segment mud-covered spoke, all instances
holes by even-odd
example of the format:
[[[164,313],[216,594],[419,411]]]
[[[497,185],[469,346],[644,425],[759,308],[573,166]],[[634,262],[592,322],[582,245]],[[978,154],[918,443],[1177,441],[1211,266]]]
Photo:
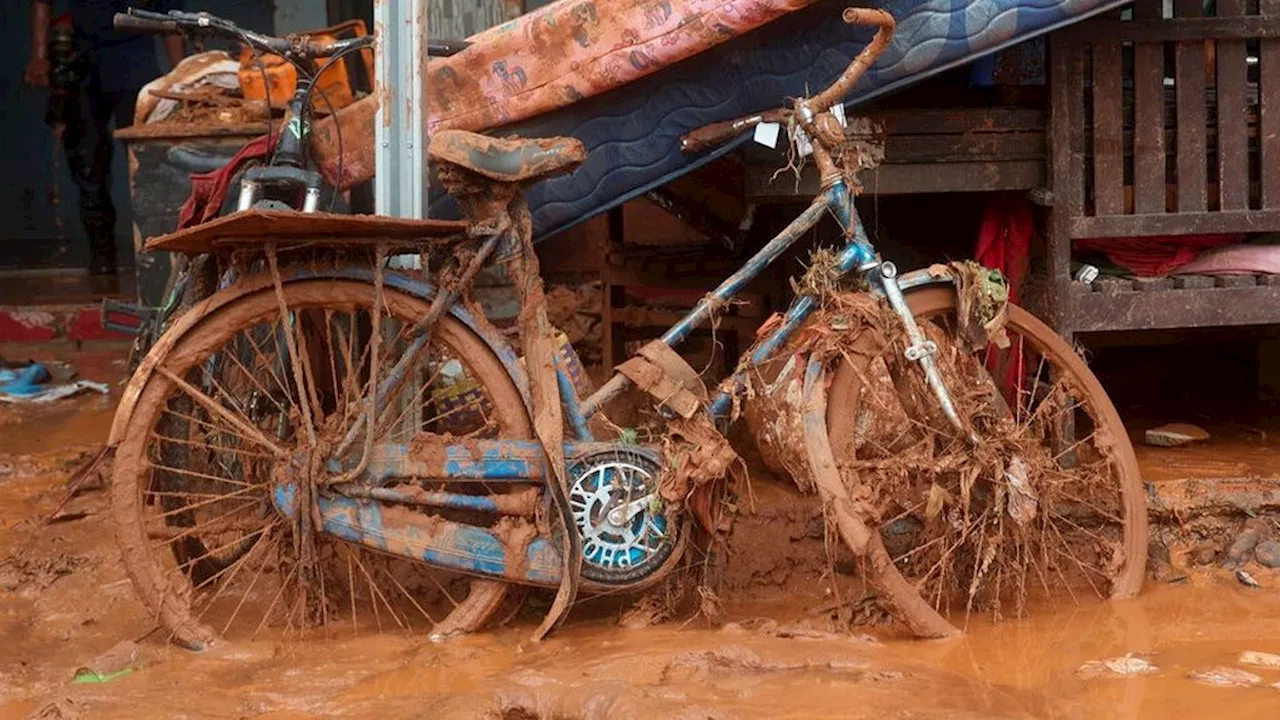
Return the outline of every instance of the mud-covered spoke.
[[[318,510],[309,498],[333,492],[323,459],[362,418],[376,390],[410,342],[414,324],[428,311],[426,302],[384,287],[380,303],[373,288],[358,282],[310,282],[278,285],[274,291],[247,296],[205,319],[173,348],[144,390],[119,452],[113,493],[125,535],[134,538],[125,559],[138,570],[139,590],[177,640],[195,645],[216,634],[245,637],[278,632],[293,640],[322,628],[356,632],[474,630],[497,608],[505,586],[394,557],[314,531],[310,522]],[[520,394],[498,358],[466,326],[447,316],[435,329],[410,377],[377,408],[374,442],[413,445],[415,438],[531,437],[529,422]],[[432,514],[489,528],[494,516],[404,505],[397,516],[431,522]],[[511,492],[505,484],[445,483],[452,492]],[[345,461],[359,460],[367,437],[363,428]]]
[[[960,606],[967,613],[986,609],[998,617],[1010,609],[1024,610],[1031,594],[1067,597],[1074,602],[1107,597],[1117,582],[1132,586],[1142,551],[1132,549],[1139,537],[1145,549],[1145,523],[1136,524],[1131,506],[1141,502],[1141,487],[1130,445],[1109,400],[1070,347],[1025,313],[1014,311],[1006,328],[1010,343],[997,347],[993,342],[971,353],[958,337],[954,300],[935,292],[921,324],[940,347],[935,359],[961,418],[979,434],[977,446],[964,441],[944,422],[917,366],[902,359],[902,348],[891,342],[882,355],[861,359],[851,356],[839,367],[831,394],[850,406],[840,414],[829,411],[828,418],[838,465],[867,490],[878,517],[889,519],[878,524],[893,565],[930,605],[944,613]]]

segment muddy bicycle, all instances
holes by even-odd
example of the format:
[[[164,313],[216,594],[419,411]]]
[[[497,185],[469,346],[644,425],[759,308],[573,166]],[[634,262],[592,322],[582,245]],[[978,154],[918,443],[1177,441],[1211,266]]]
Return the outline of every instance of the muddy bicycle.
[[[444,637],[510,618],[525,587],[556,593],[534,637],[542,637],[563,621],[578,596],[642,591],[678,571],[690,547],[726,531],[740,459],[723,432],[744,414],[762,448],[803,487],[819,494],[831,526],[858,559],[877,600],[920,636],[954,635],[957,620],[979,609],[1014,615],[1041,597],[1124,597],[1137,593],[1145,570],[1147,531],[1144,499],[1132,447],[1104,390],[1071,347],[1030,314],[1009,304],[1000,276],[967,264],[902,274],[878,256],[853,205],[862,158],[832,110],[890,41],[894,20],[882,10],[848,9],[845,23],[877,26],[875,37],[832,86],[781,111],[706,127],[684,138],[689,150],[720,142],[763,120],[783,123],[816,164],[824,189],[808,208],[660,338],[646,345],[597,390],[590,387],[576,355],[549,323],[522,187],[577,167],[586,152],[573,138],[505,139],[452,130],[435,133],[428,151],[441,183],[463,208],[465,222],[403,220],[253,208],[148,242],[149,249],[221,255],[236,279],[177,319],[149,352],[125,392],[112,432],[115,461],[111,495],[117,535],[135,589],[173,639],[189,648],[266,630],[300,635],[320,627],[404,627]],[[843,233],[843,247],[817,254],[788,310],[767,322],[733,373],[711,389],[675,348],[722,312],[740,289],[829,214]],[[505,331],[488,321],[471,295],[476,276],[485,267],[505,273],[522,298],[519,319]],[[609,424],[605,406],[628,391],[647,399],[660,419],[645,435]],[[420,252],[425,274],[388,270],[389,255]]]

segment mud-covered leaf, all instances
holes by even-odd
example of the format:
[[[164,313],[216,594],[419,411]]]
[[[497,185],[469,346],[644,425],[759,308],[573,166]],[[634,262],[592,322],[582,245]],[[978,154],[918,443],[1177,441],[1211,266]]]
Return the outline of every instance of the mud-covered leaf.
[[[946,505],[954,503],[954,499],[948,491],[939,484],[935,483],[930,486],[929,496],[926,507],[926,517],[929,521],[935,519],[942,511]]]

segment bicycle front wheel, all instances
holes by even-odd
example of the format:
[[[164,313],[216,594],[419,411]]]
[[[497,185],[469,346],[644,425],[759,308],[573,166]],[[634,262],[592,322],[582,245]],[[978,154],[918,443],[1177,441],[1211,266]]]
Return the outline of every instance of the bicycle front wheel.
[[[1140,590],[1147,559],[1148,524],[1140,472],[1126,429],[1102,386],[1077,353],[1049,327],[1021,308],[1009,306],[1007,349],[961,340],[955,289],[931,288],[908,295],[909,305],[928,337],[938,344],[937,362],[960,416],[980,438],[976,447],[943,418],[918,366],[903,359],[901,340],[880,343],[879,353],[847,353],[835,371],[829,396],[827,423],[832,449],[846,483],[860,483],[873,516],[864,519],[878,529],[891,564],[879,563],[879,572],[900,573],[909,582],[884,584],[921,597],[888,598],[889,606],[939,614],[953,622],[981,609],[998,617],[1023,614],[1029,607],[1134,595]],[[935,618],[910,618],[913,626],[928,626]]]

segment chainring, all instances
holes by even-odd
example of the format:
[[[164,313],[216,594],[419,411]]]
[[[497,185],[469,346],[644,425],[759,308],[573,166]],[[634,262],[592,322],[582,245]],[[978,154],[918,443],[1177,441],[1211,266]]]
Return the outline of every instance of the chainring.
[[[582,573],[585,578],[605,585],[628,585],[644,579],[661,568],[677,546],[680,523],[673,521],[665,515],[665,505],[658,491],[660,464],[645,453],[622,447],[573,459],[570,469],[570,505],[575,525],[582,539],[583,556]]]

